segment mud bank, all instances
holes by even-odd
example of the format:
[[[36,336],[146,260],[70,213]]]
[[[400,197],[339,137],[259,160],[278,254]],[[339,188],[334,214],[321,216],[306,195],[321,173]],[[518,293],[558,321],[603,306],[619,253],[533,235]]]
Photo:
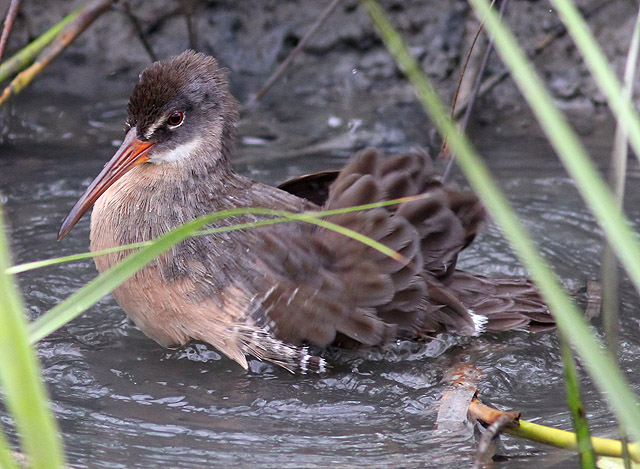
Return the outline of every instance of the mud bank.
[[[189,22],[196,49],[212,54],[231,71],[232,89],[242,102],[263,85],[270,74],[298,42],[329,2],[313,0],[289,1],[262,0],[228,1],[161,1],[131,1],[131,7],[157,56],[163,59],[190,47]],[[342,108],[353,107],[353,101],[375,100],[375,120],[383,123],[415,119],[421,112],[410,89],[381,43],[363,9],[353,0],[344,0],[328,19],[285,75],[265,97],[264,104],[273,108],[278,120],[296,118],[293,111],[301,105],[318,109],[337,101]],[[140,70],[151,61],[121,3],[116,5],[96,21],[32,86],[32,93],[57,93],[95,100],[126,98]],[[477,27],[477,22],[466,1],[437,1],[405,0],[382,2],[395,25],[401,30],[424,69],[435,82],[445,100],[450,101],[460,73],[461,64]],[[575,117],[583,117],[578,129],[585,133],[594,127],[584,120],[604,110],[602,94],[596,89],[569,38],[564,35],[536,55],[535,64],[562,107]],[[589,16],[589,23],[606,52],[618,70],[622,68],[637,6],[632,2],[583,2],[579,4]],[[560,22],[547,2],[511,1],[507,11],[507,20],[532,55],[541,42],[559,28]],[[24,2],[10,42],[9,52],[14,51],[80,5],[83,1],[57,1],[53,2]],[[523,101],[513,83],[507,78],[480,100],[474,122],[494,126],[506,115],[523,112],[522,125],[529,121]],[[500,73],[504,68],[495,56],[489,68],[490,75]]]

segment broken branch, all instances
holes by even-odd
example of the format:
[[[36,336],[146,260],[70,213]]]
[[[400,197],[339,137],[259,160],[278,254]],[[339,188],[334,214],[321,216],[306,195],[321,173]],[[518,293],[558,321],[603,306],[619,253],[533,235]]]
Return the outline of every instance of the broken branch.
[[[533,441],[565,449],[576,449],[577,445],[575,433],[545,426],[521,420],[519,413],[502,411],[484,405],[474,398],[469,406],[470,415],[480,421],[490,425],[506,417],[510,420],[503,428],[506,433]],[[602,456],[622,457],[622,443],[616,440],[594,437],[590,437],[595,453]],[[637,442],[628,445],[629,454],[634,462],[640,462],[640,447]]]

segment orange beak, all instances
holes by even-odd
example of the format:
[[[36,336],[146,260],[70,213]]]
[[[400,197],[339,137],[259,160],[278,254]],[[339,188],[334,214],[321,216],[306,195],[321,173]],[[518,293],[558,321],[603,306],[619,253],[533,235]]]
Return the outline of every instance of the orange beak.
[[[64,220],[57,235],[57,241],[66,236],[85,213],[106,190],[115,182],[134,167],[149,160],[147,155],[153,143],[140,141],[136,137],[136,129],[132,128],[127,133],[123,142],[115,154],[99,174],[92,182],[76,203]]]

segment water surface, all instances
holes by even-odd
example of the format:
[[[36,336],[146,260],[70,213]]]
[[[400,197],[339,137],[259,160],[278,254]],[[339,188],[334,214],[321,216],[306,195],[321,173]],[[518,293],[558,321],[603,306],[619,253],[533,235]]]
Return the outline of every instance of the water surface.
[[[565,403],[562,371],[556,334],[511,333],[470,339],[441,336],[430,344],[400,343],[382,351],[357,353],[331,350],[326,355],[336,366],[325,376],[297,376],[254,360],[248,372],[204,345],[194,344],[173,352],[159,347],[130,323],[110,296],[80,317],[39,343],[39,354],[72,467],[122,468],[259,466],[280,468],[316,466],[411,467],[469,467],[474,450],[472,434],[436,432],[435,420],[447,370],[463,361],[481,369],[480,394],[487,403],[520,411],[527,420],[569,429],[570,419]],[[124,100],[85,104],[34,96],[20,101],[20,110],[5,116],[4,143],[0,145],[0,184],[16,263],[87,251],[89,219],[85,217],[62,243],[54,241],[59,224],[88,183],[112,154],[122,136]],[[541,138],[495,133],[475,138],[499,182],[552,265],[568,287],[578,290],[598,275],[601,233],[557,160]],[[291,176],[344,164],[348,152],[364,140],[396,150],[427,143],[410,138],[423,123],[412,122],[414,129],[375,125],[375,114],[365,106],[345,109],[343,102],[293,118],[262,109],[244,113],[236,161],[240,172],[273,184]],[[31,319],[42,314],[97,275],[91,260],[20,274],[19,281]],[[490,224],[461,258],[460,267],[491,276],[519,276],[525,273],[495,226]],[[576,459],[569,453],[503,436],[502,460],[495,467],[575,467]],[[640,333],[640,308],[629,284],[623,286],[622,364],[636,392],[640,391]],[[617,429],[605,402],[586,379],[583,386],[588,414],[597,435],[615,437]],[[626,207],[636,226],[640,226],[640,191],[629,190]],[[597,136],[588,143],[602,168],[607,155],[607,136]],[[636,161],[630,161],[629,188],[640,187],[640,172]]]

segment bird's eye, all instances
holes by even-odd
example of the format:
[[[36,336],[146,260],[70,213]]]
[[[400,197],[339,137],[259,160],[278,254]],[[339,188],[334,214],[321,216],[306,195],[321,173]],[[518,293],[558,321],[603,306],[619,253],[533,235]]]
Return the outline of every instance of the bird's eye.
[[[167,122],[170,128],[175,128],[179,126],[183,123],[184,119],[184,113],[179,111],[173,113],[168,117]]]

